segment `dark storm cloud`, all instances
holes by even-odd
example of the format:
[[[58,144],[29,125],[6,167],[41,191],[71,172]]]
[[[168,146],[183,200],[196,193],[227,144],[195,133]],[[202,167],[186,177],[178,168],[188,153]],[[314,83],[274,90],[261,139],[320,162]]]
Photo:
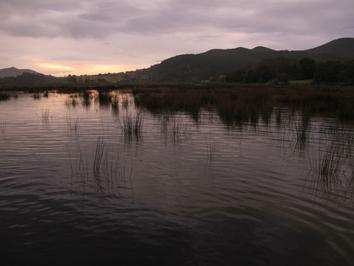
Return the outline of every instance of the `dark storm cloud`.
[[[347,33],[354,28],[354,19],[352,13],[354,6],[354,0],[310,0],[306,1],[274,0],[257,1],[253,0],[244,1],[214,0],[199,0],[189,1],[185,0],[145,1],[103,1],[95,0],[75,1],[63,0],[59,1],[37,0],[26,1],[22,0],[0,0],[0,15],[3,21],[0,25],[0,30],[9,35],[35,37],[43,37],[100,38],[117,33],[148,34],[152,35],[174,32],[185,32],[190,33],[203,31],[211,33],[218,31],[232,31],[248,33],[267,32],[284,32],[288,34],[327,33]]]

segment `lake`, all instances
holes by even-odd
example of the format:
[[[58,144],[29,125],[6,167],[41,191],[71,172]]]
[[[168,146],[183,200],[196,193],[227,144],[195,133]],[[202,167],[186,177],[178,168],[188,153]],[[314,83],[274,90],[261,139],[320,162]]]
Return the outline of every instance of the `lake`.
[[[184,107],[170,110],[157,104],[147,105],[136,95],[128,91],[117,91],[107,94],[92,91],[84,94],[72,93],[55,93],[43,94],[19,93],[17,98],[0,102],[0,252],[3,265],[257,265],[354,265],[354,162],[353,158],[354,126],[327,115],[308,116],[304,113],[281,106],[273,106],[267,111],[231,122],[221,109],[201,108],[195,111]]]

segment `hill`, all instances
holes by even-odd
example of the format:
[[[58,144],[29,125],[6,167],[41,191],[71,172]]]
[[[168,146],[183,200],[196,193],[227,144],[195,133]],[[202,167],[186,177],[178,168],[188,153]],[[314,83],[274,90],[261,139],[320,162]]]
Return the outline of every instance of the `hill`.
[[[173,81],[177,82],[186,81],[197,81],[213,79],[217,79],[219,76],[227,74],[249,66],[253,66],[266,59],[285,58],[292,59],[311,58],[317,61],[340,60],[349,60],[354,59],[354,38],[342,38],[330,42],[315,48],[300,51],[293,51],[283,50],[279,51],[264,47],[258,47],[251,49],[241,47],[233,49],[215,49],[199,54],[188,54],[176,56],[163,61],[159,64],[153,66],[147,69],[137,72],[140,78],[155,81]]]
[[[12,67],[8,68],[0,69],[0,78],[11,77],[16,77],[21,75],[25,73],[36,74],[40,74],[35,71],[28,69],[18,69],[14,67]]]

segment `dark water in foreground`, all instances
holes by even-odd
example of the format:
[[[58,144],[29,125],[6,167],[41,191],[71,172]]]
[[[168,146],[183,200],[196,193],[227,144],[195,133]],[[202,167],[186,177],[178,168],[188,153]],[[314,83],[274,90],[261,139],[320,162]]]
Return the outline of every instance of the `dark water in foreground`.
[[[307,119],[298,114],[282,113],[282,120],[275,112],[268,123],[260,120],[255,124],[227,127],[213,110],[200,112],[198,122],[186,113],[153,115],[146,110],[141,113],[141,129],[124,134],[124,127],[130,118],[134,119],[139,111],[134,106],[134,100],[130,94],[118,94],[119,104],[114,107],[93,101],[89,104],[80,98],[72,98],[68,95],[52,94],[48,98],[34,99],[31,95],[23,94],[19,98],[0,103],[0,253],[1,265],[280,265],[354,265],[354,235],[353,126],[339,124],[333,119],[322,117]]]

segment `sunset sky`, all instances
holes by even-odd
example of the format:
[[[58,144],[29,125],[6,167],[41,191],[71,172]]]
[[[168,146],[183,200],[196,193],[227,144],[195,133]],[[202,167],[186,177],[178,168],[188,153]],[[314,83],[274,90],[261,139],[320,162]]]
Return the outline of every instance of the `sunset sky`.
[[[198,53],[214,48],[232,48],[242,46],[251,48],[260,45],[278,49],[301,49],[313,47],[336,38],[354,36],[354,0],[348,0],[192,0],[122,0],[118,1],[92,0],[71,1],[67,0],[0,0],[0,68],[14,66],[20,68],[30,68],[46,74],[61,75],[73,74],[118,72],[147,67],[171,56],[184,53]]]

